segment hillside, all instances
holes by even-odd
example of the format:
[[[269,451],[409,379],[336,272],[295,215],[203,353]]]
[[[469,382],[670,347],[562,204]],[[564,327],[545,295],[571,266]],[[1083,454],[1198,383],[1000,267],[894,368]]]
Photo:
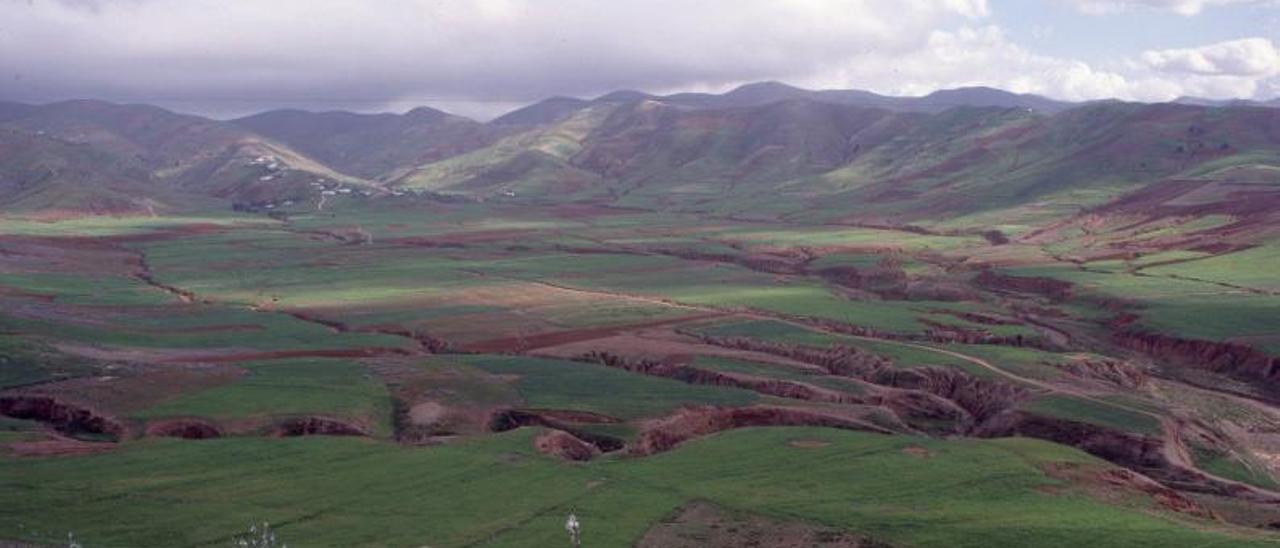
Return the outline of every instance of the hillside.
[[[1105,102],[1075,105],[985,88],[945,90],[914,99],[843,90],[810,91],[771,82],[746,85],[721,95],[690,93],[659,96],[624,90],[589,100],[552,97],[483,124],[424,107],[399,115],[281,110],[224,123],[147,106],[75,101],[38,106],[7,104],[0,108],[0,125],[77,145],[154,180],[156,187],[260,207],[285,202],[319,204],[321,193],[347,187],[376,196],[384,183],[405,191],[550,203],[568,201],[770,218],[806,216],[845,222],[912,223],[950,227],[998,220],[1007,231],[1022,232],[1056,223],[1154,184],[1185,179],[1226,182],[1268,173],[1276,164],[1278,110],[1259,107]],[[1255,191],[1272,192],[1266,175]]]
[[[374,178],[402,167],[416,165],[451,157],[491,143],[505,132],[493,126],[487,126],[471,120],[426,107],[420,107],[403,114],[359,114],[347,112],[310,112],[295,110],[276,110],[234,120],[232,124],[287,145],[324,163],[336,170],[357,177]]]
[[[32,198],[11,205],[16,210],[58,209],[64,214],[134,211],[125,204],[149,198],[152,193],[165,196],[161,202],[178,207],[212,207],[220,201],[227,207],[232,203],[267,203],[318,199],[320,188],[351,186],[377,192],[377,185],[341,173],[285,145],[227,123],[172,112],[148,105],[121,105],[97,101],[70,101],[36,106],[22,105],[0,108],[0,126],[12,139],[25,134],[23,155],[6,156],[0,163],[13,182]],[[41,164],[67,177],[47,177],[32,169]]]
[[[419,166],[393,182],[402,186],[479,197],[496,196],[532,180],[542,181],[518,195],[537,201],[590,200],[602,203],[743,215],[819,215],[828,219],[934,223],[1006,212],[1003,223],[1025,227],[1061,219],[1153,184],[1175,179],[1226,180],[1278,165],[1280,111],[1253,107],[1209,107],[1169,104],[1095,103],[1052,114],[1028,107],[957,107],[934,113],[894,111],[802,99],[781,100],[763,105],[715,109],[683,106],[658,98],[625,93],[586,104],[570,115],[561,111],[571,105],[561,102],[543,119],[526,110],[517,115],[552,121],[459,156]],[[975,95],[969,90],[934,95],[969,103]]]

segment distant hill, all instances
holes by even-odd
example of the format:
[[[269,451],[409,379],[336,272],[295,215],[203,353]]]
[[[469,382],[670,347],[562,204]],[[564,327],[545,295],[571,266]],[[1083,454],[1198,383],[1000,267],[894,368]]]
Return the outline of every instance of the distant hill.
[[[122,105],[99,101],[69,101],[44,105],[0,105],[0,130],[4,130],[10,147],[23,153],[0,155],[0,172],[5,172],[9,189],[22,188],[22,196],[41,198],[24,200],[19,209],[58,209],[70,215],[80,203],[84,212],[133,211],[132,203],[153,197],[170,206],[204,204],[209,197],[234,202],[262,202],[306,199],[316,192],[311,184],[319,181],[374,188],[369,183],[337,172],[318,161],[267,138],[231,124],[173,112],[149,105]]]
[[[1239,107],[1257,107],[1280,108],[1280,97],[1266,101],[1259,101],[1239,99],[1220,100],[1194,97],[1183,96],[1171,101],[1174,103],[1188,105],[1218,107],[1226,107],[1230,106]]]
[[[973,89],[920,97],[939,111],[909,111],[842,104],[805,98],[770,101],[762,105],[709,108],[706,96],[685,95],[678,101],[652,96],[626,101],[630,94],[592,101],[572,115],[556,114],[559,122],[537,126],[468,153],[409,170],[392,184],[438,192],[547,201],[590,200],[639,207],[707,211],[736,215],[821,215],[828,218],[905,222],[946,219],[1005,209],[1029,222],[1066,216],[1166,179],[1264,172],[1249,166],[1280,166],[1280,111],[1253,107],[1212,108],[1188,105],[1098,102],[1050,114],[1040,98]],[[796,93],[793,88],[766,86],[731,94],[747,104]],[[988,106],[943,106],[986,102]]]
[[[568,97],[553,97],[516,110],[508,113],[490,121],[488,125],[501,127],[514,126],[531,126],[551,124],[561,121],[570,116],[577,111],[589,105],[591,101]]]
[[[276,110],[234,120],[232,124],[287,145],[324,163],[341,172],[358,177],[373,178],[401,167],[422,164],[456,155],[491,143],[505,133],[498,124],[487,125],[427,107],[420,107],[404,114],[361,114],[346,112],[310,112],[298,110]]]
[[[1115,101],[1073,104],[986,88],[946,90],[915,98],[888,97],[862,91],[812,91],[767,81],[719,94],[686,93],[662,96],[622,90],[593,99],[550,98],[484,124],[425,107],[399,115],[279,110],[222,123],[149,106],[73,101],[43,105],[0,103],[0,129],[5,131],[6,154],[0,157],[7,209],[136,210],[191,201],[265,205],[318,201],[322,192],[342,189],[372,198],[391,192],[427,192],[480,200],[593,203],[743,216],[803,216],[855,222],[940,222],[1001,212],[1002,221],[1035,224],[1061,220],[1154,185],[1190,180],[1255,189],[1267,209],[1280,177],[1280,110],[1241,104],[1126,103]]]
[[[41,214],[47,216],[63,216],[86,212],[94,214],[148,214],[169,209],[172,205],[165,189],[152,178],[146,168],[138,162],[106,153],[92,146],[72,143],[50,136],[13,128],[0,128],[0,200],[6,211]]]
[[[647,99],[677,106],[702,109],[716,109],[759,106],[781,101],[798,100],[908,112],[937,112],[956,107],[1028,108],[1045,113],[1059,112],[1077,105],[1028,94],[1017,94],[992,88],[974,87],[938,91],[923,97],[893,97],[860,90],[808,90],[777,82],[759,82],[744,85],[722,94],[694,93],[681,93],[664,96],[656,96],[634,91],[615,92],[593,99],[594,103],[623,103]]]

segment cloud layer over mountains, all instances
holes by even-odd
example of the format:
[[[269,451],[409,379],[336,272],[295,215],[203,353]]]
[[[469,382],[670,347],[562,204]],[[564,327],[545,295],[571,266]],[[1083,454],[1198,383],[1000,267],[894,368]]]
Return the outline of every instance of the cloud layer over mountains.
[[[659,92],[681,89],[720,91],[746,81],[781,80],[808,87],[856,88],[894,94],[921,94],[944,87],[984,85],[1072,100],[1106,98],[1165,100],[1180,96],[1267,98],[1280,92],[1280,55],[1273,40],[1262,36],[1134,52],[1100,62],[1041,52],[1015,40],[992,17],[999,4],[985,0],[797,0],[619,1],[567,0],[389,1],[369,3],[328,0],[218,1],[210,0],[0,0],[0,70],[4,70],[0,99],[40,102],[78,96],[188,106],[189,110],[244,112],[278,106],[372,110],[430,103],[471,115],[486,115],[550,95],[590,95],[627,87]],[[1166,12],[1189,18],[1232,0],[1056,0],[1091,18],[1132,11]]]

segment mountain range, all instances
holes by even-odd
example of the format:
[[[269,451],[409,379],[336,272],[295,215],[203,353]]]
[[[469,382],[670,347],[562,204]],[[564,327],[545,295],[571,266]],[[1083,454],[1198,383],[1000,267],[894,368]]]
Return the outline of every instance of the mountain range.
[[[219,207],[315,208],[329,195],[383,200],[414,193],[454,199],[593,203],[636,208],[709,212],[728,216],[784,218],[795,216],[845,222],[935,223],[1000,213],[1001,223],[1040,225],[1061,221],[1144,192],[1154,197],[1149,207],[1180,207],[1155,199],[1171,180],[1200,189],[1199,215],[1230,209],[1229,198],[1245,191],[1267,203],[1280,191],[1280,110],[1257,104],[1186,99],[1158,104],[1117,102],[1070,103],[987,88],[943,90],[921,97],[891,97],[858,90],[809,90],[769,82],[746,85],[723,94],[685,93],[661,96],[622,90],[591,99],[552,97],[483,123],[422,106],[401,115],[276,110],[224,122],[155,108],[84,100],[37,105],[0,102],[0,199],[6,212],[58,216],[109,213],[146,213]]]

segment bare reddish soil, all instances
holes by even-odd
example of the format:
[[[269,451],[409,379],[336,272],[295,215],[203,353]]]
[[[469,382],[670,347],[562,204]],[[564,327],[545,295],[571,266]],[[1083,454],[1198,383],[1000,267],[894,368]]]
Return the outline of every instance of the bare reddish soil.
[[[569,461],[585,461],[593,459],[602,452],[597,447],[580,439],[566,431],[551,429],[534,439],[534,448],[541,453],[553,456]]]

